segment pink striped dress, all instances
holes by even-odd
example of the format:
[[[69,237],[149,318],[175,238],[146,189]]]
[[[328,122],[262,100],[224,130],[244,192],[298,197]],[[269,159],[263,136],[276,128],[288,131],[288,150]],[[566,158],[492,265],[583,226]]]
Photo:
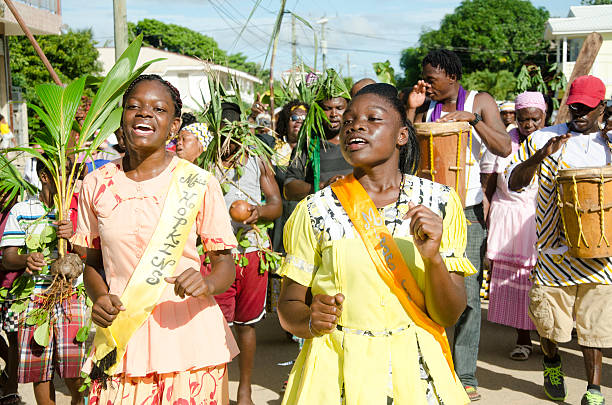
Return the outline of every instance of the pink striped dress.
[[[491,203],[487,247],[487,257],[492,263],[488,317],[489,321],[520,329],[536,330],[528,315],[529,291],[531,285],[530,274],[536,262],[536,225],[535,221],[536,199],[538,187],[537,182],[519,193],[510,191],[503,173],[511,159],[512,154],[506,158],[496,157],[492,170],[498,174],[496,190]],[[509,131],[512,141],[513,154],[519,147],[519,135],[517,129]]]

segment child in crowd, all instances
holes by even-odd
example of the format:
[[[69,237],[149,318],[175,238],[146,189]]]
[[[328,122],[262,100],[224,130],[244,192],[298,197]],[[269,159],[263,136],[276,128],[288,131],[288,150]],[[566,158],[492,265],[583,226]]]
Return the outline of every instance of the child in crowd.
[[[76,336],[79,329],[85,325],[86,309],[85,298],[76,294],[61,302],[54,304],[52,309],[49,344],[45,347],[38,344],[34,336],[38,325],[29,325],[25,320],[28,314],[41,307],[39,297],[51,285],[53,278],[49,273],[48,266],[57,256],[57,238],[69,239],[73,234],[72,223],[67,220],[56,222],[56,210],[54,206],[54,198],[57,192],[51,174],[41,161],[37,161],[37,174],[42,186],[40,194],[15,205],[11,210],[3,234],[0,246],[3,250],[3,265],[6,270],[14,271],[26,270],[15,283],[29,279],[34,280],[34,289],[28,301],[26,310],[19,318],[18,344],[20,349],[18,373],[18,383],[33,383],[37,404],[54,404],[55,392],[53,378],[56,370],[63,379],[70,393],[73,405],[83,404],[83,396],[79,389],[82,382],[80,374],[85,356],[84,344],[77,341]],[[48,229],[57,227],[56,237],[48,244],[43,243],[42,234],[48,235]]]
[[[240,232],[239,245],[233,253],[239,257],[236,267],[236,279],[229,289],[224,293],[215,297],[221,308],[227,321],[235,326],[240,352],[239,360],[240,374],[237,404],[252,404],[251,395],[251,377],[253,368],[256,344],[255,325],[264,318],[268,276],[267,272],[261,270],[262,248],[270,248],[269,238],[256,229],[256,223],[261,220],[272,221],[279,217],[283,211],[279,188],[275,180],[273,169],[259,158],[246,155],[242,158],[236,155],[236,145],[232,143],[228,153],[223,157],[223,167],[218,169],[216,175],[227,187],[224,198],[228,210],[233,202],[239,200],[247,200],[249,217],[242,222],[232,221],[232,227],[237,236]],[[222,119],[231,122],[240,121],[240,107],[233,103],[222,103]]]

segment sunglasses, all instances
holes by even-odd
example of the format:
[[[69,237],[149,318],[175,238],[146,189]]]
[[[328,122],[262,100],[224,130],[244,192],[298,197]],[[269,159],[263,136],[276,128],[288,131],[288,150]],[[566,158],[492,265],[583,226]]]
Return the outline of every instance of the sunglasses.
[[[303,121],[305,120],[305,116],[303,115],[292,115],[291,117],[290,115],[290,120],[294,122],[299,121]]]
[[[568,108],[571,112],[576,113],[581,115],[585,115],[596,109],[600,104],[599,104],[594,107],[590,107],[580,103],[576,103],[568,105]]]

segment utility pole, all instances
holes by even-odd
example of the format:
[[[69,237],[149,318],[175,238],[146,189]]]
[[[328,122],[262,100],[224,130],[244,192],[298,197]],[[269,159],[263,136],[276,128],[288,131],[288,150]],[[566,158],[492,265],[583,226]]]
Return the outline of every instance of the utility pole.
[[[292,68],[295,68],[297,65],[297,46],[296,25],[296,19],[295,15],[292,14],[291,32],[292,36],[292,42],[291,40],[292,48]]]
[[[113,0],[114,33],[115,59],[117,61],[128,46],[127,12],[126,9],[126,0]]]
[[[325,16],[318,21],[316,22],[321,25],[321,41],[322,57],[323,71],[327,70],[326,69],[327,46],[327,41],[325,37],[325,26],[328,21],[329,21]]]
[[[28,27],[26,23],[13,3],[12,0],[4,0],[7,6],[11,12],[26,36],[32,45],[35,51],[45,67],[48,71],[55,83],[60,86],[64,85],[48,60],[46,56],[31,32]]]
[[[351,54],[347,53],[347,77],[351,78],[350,67],[350,55]]]

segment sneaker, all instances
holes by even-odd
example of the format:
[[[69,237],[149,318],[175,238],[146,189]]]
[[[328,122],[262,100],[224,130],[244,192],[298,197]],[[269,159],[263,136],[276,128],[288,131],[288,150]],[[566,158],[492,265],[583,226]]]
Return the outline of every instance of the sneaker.
[[[594,390],[588,390],[583,396],[581,401],[581,405],[605,405],[605,399],[600,391]]]
[[[464,388],[471,402],[472,401],[477,401],[481,399],[481,394],[479,394],[476,388],[472,386],[464,386]]]
[[[564,375],[561,369],[561,360],[554,363],[548,364],[543,359],[544,375],[544,391],[549,398],[556,401],[562,401],[566,399],[567,391],[564,379]]]

